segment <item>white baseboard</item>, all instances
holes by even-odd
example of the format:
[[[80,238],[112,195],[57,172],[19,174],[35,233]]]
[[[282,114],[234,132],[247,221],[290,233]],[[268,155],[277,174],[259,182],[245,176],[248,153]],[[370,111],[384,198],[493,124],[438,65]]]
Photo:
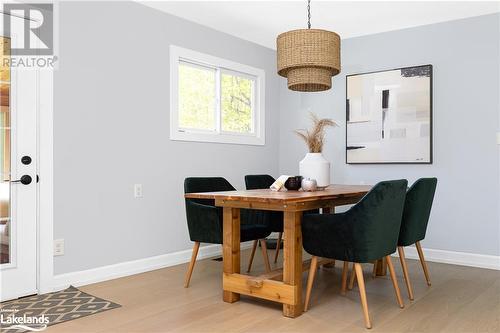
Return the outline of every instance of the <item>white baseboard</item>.
[[[443,250],[423,248],[424,256],[426,261],[466,266],[489,269],[500,270],[500,256],[478,254]],[[419,259],[418,254],[416,249],[413,245],[409,247],[405,247],[405,256],[410,259]]]
[[[52,291],[61,290],[71,285],[76,286],[80,286],[109,280],[154,270],[185,263],[190,261],[192,251],[191,249],[182,251],[121,263],[96,268],[87,270],[56,275],[53,277]],[[426,261],[458,265],[500,270],[500,256],[486,255],[433,249],[423,248]],[[200,247],[198,255],[198,260],[222,255],[222,248],[219,244]],[[415,247],[405,247],[405,254],[408,259],[418,259],[418,255]],[[241,249],[251,248],[252,242],[241,243]]]
[[[62,290],[71,285],[76,286],[81,286],[141,273],[189,262],[191,258],[192,249],[131,261],[80,271],[56,275],[53,278],[52,291]],[[197,259],[199,260],[222,255],[222,246],[214,244],[200,247]],[[241,250],[251,248],[252,242],[241,243]]]

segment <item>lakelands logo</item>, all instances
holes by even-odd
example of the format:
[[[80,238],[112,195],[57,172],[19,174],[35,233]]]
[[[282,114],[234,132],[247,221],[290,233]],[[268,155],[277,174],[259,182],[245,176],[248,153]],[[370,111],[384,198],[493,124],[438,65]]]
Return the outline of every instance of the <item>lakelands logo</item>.
[[[3,58],[4,63],[3,66],[28,68],[53,68],[57,58],[54,54],[54,5],[51,3],[5,3],[0,11],[3,18],[3,29],[5,36],[10,37],[12,41],[10,44],[10,57]]]
[[[19,310],[8,310],[0,309],[0,325],[3,330],[22,330],[38,332],[46,329],[50,319],[43,314],[39,316],[17,316],[16,314]]]

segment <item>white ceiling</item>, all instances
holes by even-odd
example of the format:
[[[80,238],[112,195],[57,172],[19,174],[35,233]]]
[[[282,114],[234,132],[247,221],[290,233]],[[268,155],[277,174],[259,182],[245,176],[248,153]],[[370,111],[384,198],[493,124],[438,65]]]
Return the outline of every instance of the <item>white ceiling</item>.
[[[423,25],[498,12],[500,12],[500,1],[481,2],[477,1],[464,2],[446,1],[415,1],[409,2],[397,1],[323,1],[313,0],[311,4],[311,19],[312,27],[332,30],[340,34],[342,38],[346,38]],[[259,44],[274,49],[276,36],[280,33],[289,30],[306,27],[306,0],[301,1],[154,1],[140,2],[148,6]]]

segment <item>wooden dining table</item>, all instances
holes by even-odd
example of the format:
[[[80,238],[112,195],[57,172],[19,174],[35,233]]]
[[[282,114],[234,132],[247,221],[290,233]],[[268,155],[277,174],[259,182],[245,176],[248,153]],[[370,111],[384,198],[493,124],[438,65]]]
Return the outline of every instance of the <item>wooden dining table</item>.
[[[304,211],[322,208],[323,213],[333,211],[338,206],[357,203],[372,187],[364,185],[331,185],[325,189],[312,192],[294,191],[276,192],[268,189],[237,191],[193,193],[185,194],[185,198],[192,199],[215,199],[215,205],[223,208],[223,301],[230,303],[238,302],[241,294],[282,303],[284,316],[293,318],[301,315],[303,311],[302,294],[302,272],[307,269],[308,263],[302,260],[302,242],[301,227],[302,215]],[[240,209],[252,209],[278,211],[284,212],[284,233],[283,268],[279,269],[257,276],[241,274],[240,269]]]

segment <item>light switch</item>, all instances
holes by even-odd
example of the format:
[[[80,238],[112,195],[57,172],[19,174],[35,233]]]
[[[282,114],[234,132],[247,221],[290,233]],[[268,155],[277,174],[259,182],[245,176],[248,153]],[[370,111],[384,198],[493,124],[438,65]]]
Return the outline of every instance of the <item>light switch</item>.
[[[54,240],[54,248],[53,255],[56,256],[60,256],[64,255],[64,239],[58,239]]]

